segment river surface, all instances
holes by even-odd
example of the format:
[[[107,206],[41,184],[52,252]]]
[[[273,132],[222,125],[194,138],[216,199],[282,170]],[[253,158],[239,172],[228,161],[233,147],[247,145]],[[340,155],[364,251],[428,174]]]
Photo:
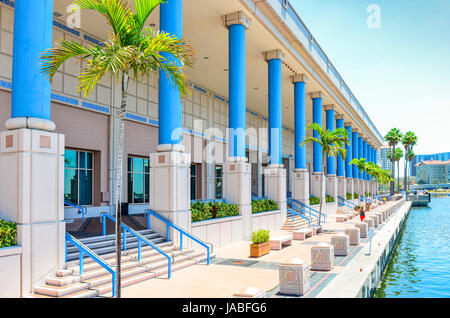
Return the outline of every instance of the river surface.
[[[409,298],[413,297],[426,298],[450,298],[450,197],[433,197],[429,207],[412,207],[403,232],[397,243],[396,247],[392,253],[390,261],[386,268],[379,286],[375,293],[374,297],[398,298]]]

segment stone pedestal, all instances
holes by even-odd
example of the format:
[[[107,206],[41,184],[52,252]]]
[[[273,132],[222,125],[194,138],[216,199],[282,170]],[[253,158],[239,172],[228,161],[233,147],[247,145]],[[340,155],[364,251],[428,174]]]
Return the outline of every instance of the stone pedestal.
[[[312,174],[311,187],[311,195],[321,199],[324,204],[325,202],[325,196],[327,188],[326,187],[325,181],[326,177],[324,175],[321,179],[321,173],[314,173]],[[321,188],[320,190],[321,185],[321,181],[322,179],[323,192],[323,196],[321,197]],[[309,201],[308,204],[309,206]]]
[[[359,229],[360,231],[360,238],[367,238],[368,236],[368,232],[369,224],[366,222],[357,222],[359,223],[355,223],[355,227]]]
[[[325,194],[330,196],[334,198],[334,202],[337,202],[338,188],[337,177],[333,175],[326,177],[326,189]]]
[[[331,244],[333,245],[334,249],[334,255],[337,256],[347,256],[349,252],[350,241],[348,236],[344,234],[339,234],[331,237]]]
[[[360,179],[359,182],[359,195],[361,196],[365,196],[366,186],[366,185],[365,181]]]
[[[238,205],[240,213],[242,217],[242,239],[250,239],[253,228],[252,223],[251,189],[251,164],[243,161],[233,161],[229,160],[224,166],[223,179],[223,196],[227,203]]]
[[[355,198],[353,197],[354,193],[355,193],[359,194],[360,192],[359,193],[360,184],[359,179],[353,179],[353,190],[352,197]]]
[[[280,264],[279,268],[280,290],[280,294],[290,295],[301,296],[305,294],[310,288],[310,281],[309,277],[310,275],[309,268],[310,264],[304,260],[298,259],[292,259],[288,261]]]
[[[350,240],[350,245],[354,245],[356,246],[360,244],[360,229],[357,227],[350,227],[352,228],[348,228],[345,230],[345,234],[348,235],[348,236]]]
[[[300,170],[295,169],[297,170],[294,170],[292,180],[293,180],[292,187],[293,191],[292,195],[293,199],[294,199],[303,203],[307,205],[309,205],[309,195],[310,197],[309,188],[309,173],[306,169]]]
[[[374,228],[374,220],[371,218],[367,217],[362,221],[367,224],[368,228],[368,229],[373,228]]]
[[[326,243],[320,243],[312,247],[311,252],[311,269],[321,271],[331,271],[334,267],[334,246]]]
[[[353,178],[346,178],[346,193],[350,193],[352,195],[352,199],[353,199],[354,187],[354,183]],[[346,199],[346,196],[342,197],[345,199]]]
[[[150,154],[150,208],[173,223],[179,226],[189,232],[191,232],[190,189],[190,172],[191,158],[189,153],[174,151],[164,151]],[[152,229],[166,236],[167,227],[163,222],[151,216]],[[179,244],[179,232],[170,228],[169,237],[175,244]],[[184,240],[184,245],[189,246],[191,240]]]
[[[369,215],[371,216],[366,216],[366,218],[372,219],[374,223],[373,226],[374,224],[374,228],[378,228],[379,226],[379,220],[378,216],[374,215]]]
[[[346,199],[347,188],[347,184],[346,179],[345,177],[337,177],[337,195],[344,199]],[[336,201],[334,202],[337,202],[337,198]]]
[[[287,193],[286,188],[286,169],[276,165],[270,165],[264,172],[265,176],[264,180],[265,184],[265,194],[268,198],[277,202],[281,211],[281,219],[280,230],[282,225],[285,222],[287,213],[287,202],[286,197]]]
[[[34,287],[43,283],[47,277],[54,274],[58,268],[62,268],[65,261],[64,187],[64,156],[65,140],[64,135],[39,130],[23,129],[0,132],[0,219],[17,222],[17,244],[22,247],[22,259],[21,264],[22,280],[17,282],[21,287],[21,297],[31,294]]]

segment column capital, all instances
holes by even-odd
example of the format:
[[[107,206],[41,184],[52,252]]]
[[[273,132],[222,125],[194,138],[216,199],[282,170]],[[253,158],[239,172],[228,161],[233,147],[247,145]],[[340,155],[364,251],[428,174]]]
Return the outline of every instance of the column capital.
[[[358,133],[358,128],[353,128],[352,131],[352,133]]]
[[[266,62],[267,61],[277,59],[281,60],[283,63],[285,60],[285,54],[280,49],[276,49],[276,50],[267,51],[263,53]]]
[[[228,27],[232,25],[239,24],[243,25],[246,29],[249,29],[251,25],[251,19],[242,11],[239,11],[228,14],[222,16],[222,19],[224,26],[228,28]]]
[[[323,92],[321,91],[315,91],[317,92],[313,92],[309,93],[309,96],[312,98],[310,99],[324,98],[325,96]]]
[[[344,120],[344,116],[345,115],[336,113],[335,115],[335,119],[338,120]]]
[[[298,74],[291,76],[291,78],[293,83],[297,83],[301,82],[308,83],[309,80],[306,74]]]
[[[368,138],[363,138],[363,142],[367,142],[368,140]]]
[[[336,108],[334,104],[327,104],[329,105],[324,105],[324,109],[327,111],[332,110],[336,110]]]
[[[352,127],[352,122],[345,122],[344,125],[346,127]]]

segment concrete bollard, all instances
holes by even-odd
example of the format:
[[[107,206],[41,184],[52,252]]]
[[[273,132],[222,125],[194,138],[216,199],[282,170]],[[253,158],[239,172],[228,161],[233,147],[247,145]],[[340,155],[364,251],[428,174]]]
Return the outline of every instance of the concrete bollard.
[[[310,273],[309,271],[310,263],[301,259],[295,258],[280,264],[279,268],[280,290],[280,294],[290,295],[301,296],[305,294],[310,288],[310,278],[309,280]]]
[[[360,244],[360,229],[357,227],[350,227],[345,230],[345,234],[348,235],[348,236],[350,240],[350,245],[356,245],[356,246]]]
[[[339,234],[331,237],[331,244],[333,245],[334,249],[334,255],[337,256],[347,256],[349,252],[349,248],[350,244],[349,240],[349,236],[348,236],[344,234]]]
[[[321,243],[312,247],[311,252],[311,257],[312,263],[311,270],[318,270],[329,271],[333,269],[334,265],[334,247],[330,244],[325,243]]]
[[[360,238],[367,238],[368,236],[368,229],[369,227],[367,222],[357,222],[356,224],[355,222],[355,227],[357,227],[360,231]]]
[[[373,220],[374,224],[374,228],[378,228],[379,225],[378,220],[378,216],[373,215],[369,215],[371,216],[368,216],[368,218]]]
[[[374,228],[374,220],[371,218],[366,217],[363,221],[363,222],[367,223],[368,227],[368,229],[373,228]]]
[[[266,296],[266,291],[263,290],[255,287],[248,287],[238,292],[233,295],[233,297],[238,298],[262,298]]]

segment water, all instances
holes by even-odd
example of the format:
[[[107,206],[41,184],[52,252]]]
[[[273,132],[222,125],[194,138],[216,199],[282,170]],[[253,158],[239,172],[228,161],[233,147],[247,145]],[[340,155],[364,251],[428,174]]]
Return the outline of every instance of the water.
[[[397,246],[392,253],[390,261],[386,268],[379,287],[373,297],[400,298],[408,298],[412,297],[423,298],[450,298],[450,197],[441,198],[432,198],[429,207],[412,207],[402,235],[397,242]]]

